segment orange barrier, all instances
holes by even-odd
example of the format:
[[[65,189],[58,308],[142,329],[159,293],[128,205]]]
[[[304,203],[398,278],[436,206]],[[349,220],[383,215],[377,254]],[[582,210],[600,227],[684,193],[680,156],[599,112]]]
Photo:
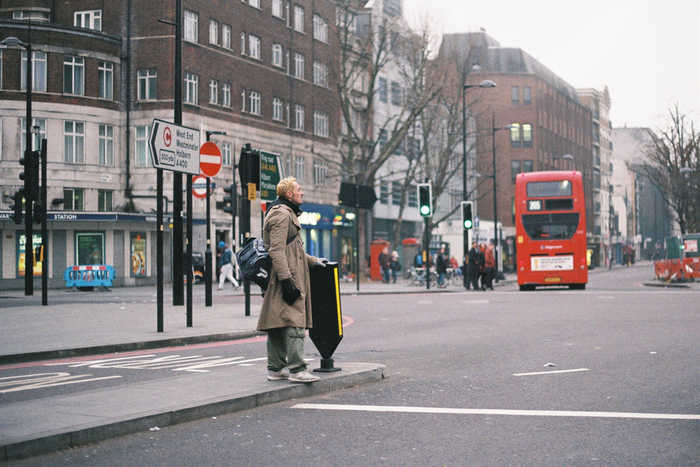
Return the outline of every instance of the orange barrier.
[[[685,258],[681,264],[681,259],[671,259],[655,261],[654,264],[654,272],[657,279],[667,281],[678,281],[692,279],[700,279],[700,258]]]

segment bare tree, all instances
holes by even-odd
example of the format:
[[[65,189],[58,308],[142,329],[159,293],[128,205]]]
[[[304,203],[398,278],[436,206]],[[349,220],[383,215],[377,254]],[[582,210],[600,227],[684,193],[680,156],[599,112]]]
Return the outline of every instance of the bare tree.
[[[679,110],[677,103],[669,112],[669,123],[667,128],[652,134],[652,139],[646,149],[646,163],[642,167],[649,180],[657,186],[668,206],[676,215],[682,235],[687,233],[700,231],[700,168],[699,164],[700,142],[700,133],[696,130],[693,122]]]

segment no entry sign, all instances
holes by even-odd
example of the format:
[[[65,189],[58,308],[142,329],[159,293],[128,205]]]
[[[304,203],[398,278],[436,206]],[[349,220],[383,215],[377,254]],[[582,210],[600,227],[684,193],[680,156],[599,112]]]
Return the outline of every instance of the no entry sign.
[[[215,143],[207,141],[200,147],[200,169],[202,174],[209,177],[213,177],[217,175],[221,168],[222,163],[222,159],[220,150]]]
[[[206,189],[207,191],[206,182],[206,177],[199,175],[193,178],[192,183],[192,188],[193,196],[198,197],[196,198],[202,199],[206,198]]]

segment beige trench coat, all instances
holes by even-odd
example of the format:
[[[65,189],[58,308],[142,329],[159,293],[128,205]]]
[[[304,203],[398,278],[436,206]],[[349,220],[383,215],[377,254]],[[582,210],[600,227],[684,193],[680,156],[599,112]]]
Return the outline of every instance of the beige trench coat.
[[[291,208],[283,204],[275,204],[268,212],[265,219],[263,229],[263,241],[272,259],[272,268],[270,280],[264,299],[257,327],[260,332],[275,328],[287,327],[312,328],[312,312],[310,288],[310,277],[309,266],[320,262],[317,258],[306,254],[304,248],[300,233],[301,226],[297,217]],[[283,300],[280,281],[289,277],[302,294],[293,305],[289,305]],[[288,238],[295,238],[288,244]]]

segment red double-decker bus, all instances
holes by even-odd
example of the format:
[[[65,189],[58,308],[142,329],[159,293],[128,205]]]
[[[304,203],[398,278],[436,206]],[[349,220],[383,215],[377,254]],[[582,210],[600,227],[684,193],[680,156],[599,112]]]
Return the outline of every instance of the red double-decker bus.
[[[517,273],[520,290],[534,290],[536,286],[566,285],[573,289],[585,289],[588,276],[586,256],[586,226],[585,205],[582,175],[576,171],[550,171],[548,172],[530,172],[517,175],[515,195]]]

